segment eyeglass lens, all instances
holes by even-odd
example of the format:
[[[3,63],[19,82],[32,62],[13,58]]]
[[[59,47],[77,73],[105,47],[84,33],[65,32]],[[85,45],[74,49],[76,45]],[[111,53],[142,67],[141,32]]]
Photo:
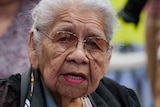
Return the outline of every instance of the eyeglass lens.
[[[104,39],[93,37],[89,37],[84,40],[79,42],[83,42],[84,44],[85,51],[86,51],[92,55],[92,57],[96,58],[101,56],[102,55],[106,53],[109,46],[109,42],[108,44]],[[57,44],[59,44],[59,49],[60,47],[63,48],[65,50],[69,49],[70,48],[74,48],[76,47],[79,40],[78,39],[76,35],[70,32],[65,32],[61,31],[63,32],[57,32],[54,36],[53,42]]]

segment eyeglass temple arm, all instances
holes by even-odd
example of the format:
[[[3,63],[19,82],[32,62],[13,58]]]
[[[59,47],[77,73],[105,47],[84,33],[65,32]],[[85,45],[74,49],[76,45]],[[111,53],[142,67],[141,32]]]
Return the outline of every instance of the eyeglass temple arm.
[[[43,34],[48,38],[52,40],[55,39],[51,37],[37,28],[36,29],[37,31]]]

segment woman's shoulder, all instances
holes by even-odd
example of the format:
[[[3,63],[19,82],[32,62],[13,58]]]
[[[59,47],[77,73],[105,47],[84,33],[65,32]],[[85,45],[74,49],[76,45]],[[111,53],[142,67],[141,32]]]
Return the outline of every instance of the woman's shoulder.
[[[19,74],[14,75],[11,76],[7,79],[0,79],[0,106],[7,107],[18,107],[20,99],[20,91],[21,75]]]
[[[105,77],[100,81],[100,82],[98,87],[94,93],[91,95],[95,97],[92,99],[97,99],[97,98],[101,100],[103,100],[103,102],[106,102],[109,107],[111,106],[118,107],[141,107],[137,96],[135,92],[133,91],[135,90],[133,90],[121,85],[115,81],[109,78]],[[96,97],[99,96],[100,98]]]
[[[137,99],[137,96],[134,90],[131,89],[126,87],[127,86],[121,85],[117,82],[109,78],[105,77],[100,81],[100,83],[99,87],[102,87],[102,85],[104,89],[105,88],[109,90],[117,99],[121,97],[127,98],[130,97],[136,97]]]

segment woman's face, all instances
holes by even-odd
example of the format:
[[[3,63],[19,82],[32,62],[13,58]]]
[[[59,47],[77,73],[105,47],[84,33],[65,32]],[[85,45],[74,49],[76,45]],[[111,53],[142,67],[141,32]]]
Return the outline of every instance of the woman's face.
[[[103,53],[103,52],[92,51],[92,48],[87,50],[87,45],[86,47],[84,46],[85,42],[83,40],[91,36],[91,37],[96,36],[100,38],[106,39],[104,32],[103,21],[103,20],[100,15],[99,15],[95,12],[89,12],[91,11],[81,13],[65,10],[67,11],[59,13],[57,20],[49,27],[50,29],[46,32],[45,33],[50,36],[54,37],[56,32],[61,31],[65,31],[70,32],[76,34],[79,41],[76,45],[71,43],[66,44],[66,38],[60,39],[65,42],[63,42],[59,43],[46,37],[44,39],[42,43],[42,50],[39,56],[38,57],[38,65],[41,73],[44,79],[46,85],[49,89],[53,95],[58,93],[60,95],[65,97],[74,98],[88,94],[94,91],[97,87],[99,83],[99,82],[105,74],[107,70],[110,60],[110,52]],[[91,46],[95,44],[87,44]]]

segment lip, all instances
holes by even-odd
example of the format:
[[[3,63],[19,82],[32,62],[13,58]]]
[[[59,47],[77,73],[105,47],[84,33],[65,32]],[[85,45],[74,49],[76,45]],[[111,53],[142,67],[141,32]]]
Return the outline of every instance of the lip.
[[[63,74],[63,76],[66,81],[67,82],[71,84],[76,84],[74,85],[78,84],[76,85],[83,83],[83,82],[86,78],[87,77],[83,74],[79,73],[65,73],[67,74]]]

